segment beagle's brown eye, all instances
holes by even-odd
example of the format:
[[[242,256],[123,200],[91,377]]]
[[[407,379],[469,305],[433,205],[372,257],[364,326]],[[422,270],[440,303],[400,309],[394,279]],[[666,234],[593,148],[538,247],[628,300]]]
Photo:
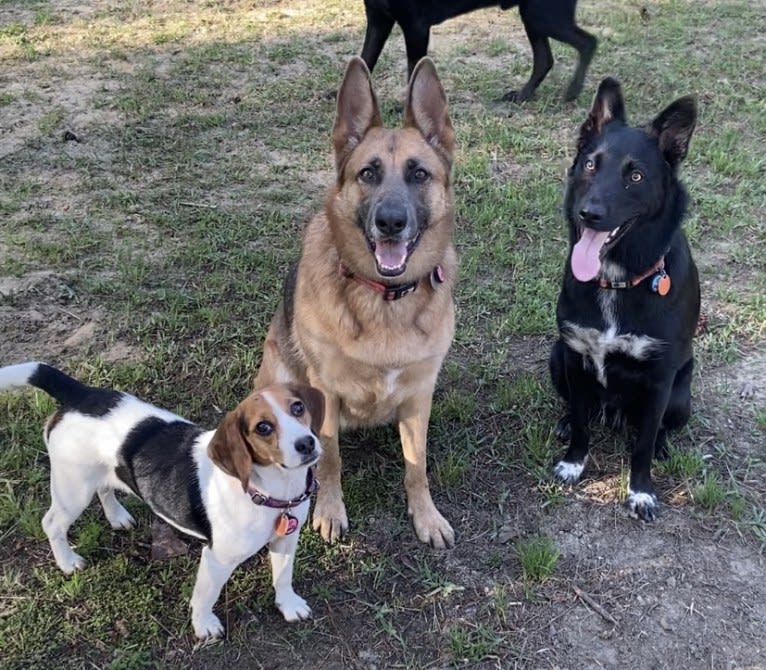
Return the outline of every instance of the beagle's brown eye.
[[[259,421],[255,426],[255,432],[259,435],[263,437],[267,437],[271,435],[274,430],[274,425],[267,421]]]
[[[291,404],[290,408],[290,412],[292,416],[297,417],[301,417],[305,412],[305,407],[303,403],[299,401],[296,401]]]

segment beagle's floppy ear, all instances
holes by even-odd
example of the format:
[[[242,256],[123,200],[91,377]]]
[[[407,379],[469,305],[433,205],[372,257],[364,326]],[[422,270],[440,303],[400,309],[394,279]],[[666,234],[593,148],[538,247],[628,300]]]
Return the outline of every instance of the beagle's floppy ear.
[[[319,389],[306,385],[295,385],[290,389],[292,393],[299,397],[307,408],[311,417],[311,430],[317,436],[319,436],[325,413],[325,398],[323,393]]]
[[[243,491],[247,490],[253,462],[244,434],[245,426],[240,412],[236,409],[227,413],[212,438],[208,446],[208,454],[212,462],[227,474],[238,479],[241,483]]]

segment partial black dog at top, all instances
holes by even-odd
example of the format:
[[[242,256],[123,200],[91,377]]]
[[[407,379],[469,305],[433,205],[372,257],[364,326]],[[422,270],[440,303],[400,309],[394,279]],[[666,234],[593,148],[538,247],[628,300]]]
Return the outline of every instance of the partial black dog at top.
[[[681,226],[688,199],[676,173],[686,155],[698,116],[694,97],[684,97],[674,102],[645,127],[628,127],[619,82],[609,78],[602,80],[588,117],[581,129],[574,163],[570,171],[564,209],[569,223],[570,248],[557,308],[557,320],[560,336],[550,355],[550,372],[557,391],[568,404],[568,412],[559,422],[556,434],[570,446],[554,468],[556,478],[574,484],[583,472],[588,454],[590,421],[600,415],[627,424],[637,432],[631,459],[628,504],[630,511],[645,521],[654,520],[658,506],[650,471],[653,457],[666,458],[666,431],[686,425],[691,411],[690,385],[693,366],[692,341],[699,316],[700,290],[697,271]]]
[[[361,56],[371,72],[395,23],[399,24],[404,35],[408,64],[408,80],[418,61],[427,54],[431,27],[451,18],[478,9],[497,6],[504,10],[517,6],[533,52],[533,68],[530,78],[520,91],[510,91],[503,96],[504,100],[521,103],[531,96],[553,66],[553,58],[549,42],[550,38],[570,45],[578,51],[579,57],[575,73],[567,89],[565,97],[567,101],[576,99],[582,89],[586,71],[597,47],[597,39],[577,26],[575,22],[576,0],[438,0],[364,0],[367,19],[367,28]]]

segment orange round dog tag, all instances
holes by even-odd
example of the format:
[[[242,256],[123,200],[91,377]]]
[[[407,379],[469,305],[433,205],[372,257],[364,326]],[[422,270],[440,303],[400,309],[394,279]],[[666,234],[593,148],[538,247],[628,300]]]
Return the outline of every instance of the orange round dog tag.
[[[277,535],[282,536],[288,535],[296,531],[298,527],[298,518],[284,512],[277,518],[275,526],[275,531]]]
[[[654,276],[652,283],[652,290],[662,297],[668,294],[671,288],[671,280],[669,274],[662,272]]]

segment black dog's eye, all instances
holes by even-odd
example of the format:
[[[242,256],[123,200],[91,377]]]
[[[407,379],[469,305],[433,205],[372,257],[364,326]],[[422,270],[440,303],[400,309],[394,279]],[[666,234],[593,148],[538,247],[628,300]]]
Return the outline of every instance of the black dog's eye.
[[[364,183],[369,184],[374,182],[376,178],[376,174],[374,170],[370,167],[365,167],[359,172],[358,176],[359,180]]]
[[[635,183],[638,183],[644,180],[644,175],[638,170],[633,170],[630,174],[630,180]]]
[[[274,430],[274,426],[269,422],[265,421],[261,421],[256,424],[255,428],[255,432],[259,435],[264,437],[268,437],[272,434]]]
[[[595,170],[596,165],[594,160],[592,159],[586,159],[584,163],[584,167],[587,171],[591,171]]]
[[[299,401],[296,401],[291,404],[290,408],[290,412],[292,416],[297,417],[301,417],[305,412],[305,407],[303,403]]]

